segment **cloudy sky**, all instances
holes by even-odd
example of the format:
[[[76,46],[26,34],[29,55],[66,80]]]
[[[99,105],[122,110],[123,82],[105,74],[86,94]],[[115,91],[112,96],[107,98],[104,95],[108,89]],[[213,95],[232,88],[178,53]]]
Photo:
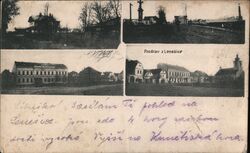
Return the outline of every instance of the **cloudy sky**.
[[[105,71],[109,71],[118,73],[122,71],[124,66],[124,60],[123,56],[121,52],[114,52],[107,57],[100,60],[99,60],[101,56],[97,56],[99,52],[76,51],[65,50],[61,51],[25,51],[20,50],[16,51],[1,51],[1,71],[2,71],[8,68],[11,72],[15,61],[24,62],[31,62],[59,64],[65,64],[68,68],[68,72],[72,71],[76,71],[78,72],[87,67],[90,66],[102,72]]]
[[[168,45],[167,47],[163,45],[151,46],[144,45],[143,47],[139,46],[127,47],[127,59],[138,60],[142,63],[145,69],[149,69],[156,68],[158,63],[164,63],[181,66],[186,68],[192,72],[198,70],[205,72],[209,75],[213,75],[219,70],[220,66],[223,68],[229,68],[233,67],[233,62],[237,53],[241,59],[243,63],[243,68],[246,70],[248,64],[247,57],[248,53],[243,51],[248,51],[247,46],[243,47],[244,46],[240,47],[236,45],[227,46],[201,45],[195,47],[192,45],[180,46],[177,50],[182,50],[182,54],[170,54],[172,53],[164,54],[154,54],[144,53],[145,49],[149,50],[153,49],[154,50],[176,50],[177,48],[175,45]]]
[[[226,17],[237,16],[238,14],[238,3],[240,3],[243,17],[247,15],[247,9],[248,5],[243,5],[247,3],[245,2],[233,1],[227,1],[229,2],[223,1],[190,1],[188,2],[183,0],[175,1],[148,1],[144,0],[144,2],[142,6],[144,10],[144,16],[152,16],[157,15],[157,9],[161,6],[165,7],[167,21],[173,21],[175,15],[184,15],[185,6],[186,4],[188,20],[189,19],[216,19]],[[127,0],[129,1],[124,1],[122,6],[123,8],[124,18],[129,18],[129,3],[133,3],[132,10],[132,18],[134,19],[138,19],[138,4],[137,2],[132,0]]]
[[[70,28],[78,28],[79,26],[79,21],[78,19],[80,14],[81,8],[86,2],[86,1],[36,1],[20,1],[17,3],[20,8],[20,15],[16,16],[10,25],[8,30],[10,31],[14,30],[14,27],[29,27],[28,18],[31,16],[39,15],[40,12],[44,14],[44,8],[46,3],[50,4],[49,5],[49,13],[52,13],[57,20],[61,21],[61,26],[67,26]]]

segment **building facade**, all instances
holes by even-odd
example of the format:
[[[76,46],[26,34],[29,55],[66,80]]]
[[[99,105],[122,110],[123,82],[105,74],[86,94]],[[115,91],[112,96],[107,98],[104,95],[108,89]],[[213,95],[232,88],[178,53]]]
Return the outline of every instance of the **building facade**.
[[[148,83],[191,83],[191,72],[185,68],[180,66],[172,65],[167,64],[163,63],[158,64],[156,69],[144,69],[142,63],[136,60],[127,60],[126,65],[126,78],[127,83],[143,83],[141,82]]]
[[[16,85],[39,85],[58,84],[63,84],[67,83],[68,77],[67,67],[63,64],[59,64],[41,63],[21,62],[15,62],[13,69],[14,70],[12,70],[15,76],[16,81]]]
[[[186,15],[182,16],[174,16],[174,22],[177,24],[188,24],[188,19]]]
[[[143,82],[144,77],[143,79],[143,77],[144,71],[142,63],[138,62],[140,61],[134,60],[127,60],[126,63],[126,78],[128,83],[138,83]]]
[[[30,16],[28,20],[29,24],[30,22],[31,27],[29,28],[30,30],[30,32],[37,33],[55,33],[59,31],[60,29],[60,21],[59,21],[51,14],[47,15],[43,15],[40,13],[39,15],[35,16]]]
[[[165,71],[166,71],[167,75],[167,82],[170,83],[191,83],[191,78],[190,71],[185,68],[180,66],[167,64],[163,63],[161,63],[157,65],[157,68],[161,69]]]
[[[144,70],[144,82],[147,83],[167,83],[167,75],[166,71],[165,71],[161,69],[151,69],[149,70]]]

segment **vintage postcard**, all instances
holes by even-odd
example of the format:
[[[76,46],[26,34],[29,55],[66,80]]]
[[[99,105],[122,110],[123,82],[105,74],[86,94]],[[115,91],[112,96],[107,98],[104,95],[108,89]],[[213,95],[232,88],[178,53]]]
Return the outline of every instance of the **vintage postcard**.
[[[250,2],[246,0],[2,0],[1,5],[1,20],[0,85],[1,89],[0,102],[0,153],[6,153],[167,153],[247,153],[248,129],[249,67],[249,14]]]

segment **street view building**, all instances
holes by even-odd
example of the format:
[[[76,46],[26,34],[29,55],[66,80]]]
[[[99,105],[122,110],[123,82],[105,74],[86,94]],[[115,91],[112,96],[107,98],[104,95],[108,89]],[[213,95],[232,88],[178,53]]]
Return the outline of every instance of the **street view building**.
[[[167,75],[166,71],[165,71],[161,69],[150,69],[148,70],[144,70],[144,79],[145,83],[166,83],[167,81]]]
[[[185,68],[180,66],[167,64],[163,63],[161,63],[156,66],[158,67],[156,68],[161,69],[167,72],[167,82],[172,83],[191,83],[191,80],[190,71]]]
[[[24,28],[15,28],[15,31],[21,33],[33,33],[48,34],[55,33],[60,31],[60,21],[57,20],[53,15],[54,14],[48,14],[50,15],[40,13],[39,15],[34,16],[30,16],[28,20],[30,27]]]
[[[127,82],[130,83],[143,83],[141,82],[148,83],[191,83],[191,78],[190,71],[183,67],[179,66],[162,63],[158,64],[156,69],[144,69],[142,63],[136,60],[127,60],[126,63],[126,74]]]
[[[134,83],[143,82],[143,77],[144,71],[142,63],[138,62],[140,61],[134,60],[127,60],[126,63],[126,78],[128,83]]]
[[[12,72],[13,72],[15,77],[16,83],[16,85],[41,85],[46,84],[44,85],[53,84],[63,84],[67,83],[68,77],[67,67],[63,64],[59,64],[41,63],[21,62],[15,62]]]

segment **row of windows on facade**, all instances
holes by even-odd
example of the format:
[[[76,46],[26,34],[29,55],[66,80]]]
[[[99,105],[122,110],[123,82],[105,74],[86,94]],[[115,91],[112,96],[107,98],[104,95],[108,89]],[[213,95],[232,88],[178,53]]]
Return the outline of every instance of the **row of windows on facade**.
[[[189,73],[177,72],[170,72],[172,71],[168,72],[168,75],[171,76],[189,76]],[[142,70],[137,70],[137,74],[142,74]],[[164,76],[164,75],[163,74],[163,76]]]
[[[17,81],[19,83],[34,83],[35,81],[35,79],[33,78],[18,78]],[[58,79],[54,78],[43,78],[42,80],[43,82],[52,83],[58,81],[65,81],[65,80],[61,78],[56,78]]]
[[[189,76],[190,74],[190,73],[176,72],[170,72],[172,71],[168,72],[168,75],[171,76]]]
[[[65,75],[68,73],[65,71],[36,71],[32,72],[34,71],[25,70],[21,71],[23,70],[18,70],[18,75]]]

